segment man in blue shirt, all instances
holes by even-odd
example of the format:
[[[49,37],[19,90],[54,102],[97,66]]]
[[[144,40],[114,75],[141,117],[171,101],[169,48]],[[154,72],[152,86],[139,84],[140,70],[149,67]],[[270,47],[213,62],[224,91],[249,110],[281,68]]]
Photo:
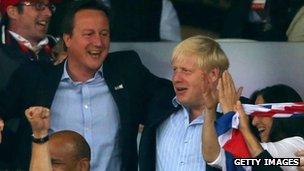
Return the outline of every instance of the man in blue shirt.
[[[171,60],[173,72],[172,80],[176,96],[172,99],[172,103],[167,105],[176,107],[171,112],[161,113],[159,117],[151,117],[142,134],[140,154],[140,169],[147,171],[151,170],[162,171],[170,171],[174,170],[187,171],[199,171],[206,170],[207,167],[201,152],[201,136],[202,126],[204,122],[204,105],[205,107],[204,94],[210,89],[216,89],[218,80],[223,72],[229,68],[229,62],[225,54],[217,42],[210,38],[202,36],[194,36],[183,41],[175,47]],[[153,105],[160,106],[156,101]]]
[[[139,123],[143,123],[145,119],[144,115],[150,110],[149,102],[156,99],[160,103],[169,101],[173,96],[172,86],[168,80],[160,79],[149,72],[142,64],[137,54],[133,51],[117,52],[108,54],[110,39],[109,23],[107,9],[104,5],[93,1],[77,1],[66,16],[63,38],[68,56],[66,60],[59,66],[45,64],[20,67],[14,74],[7,89],[0,94],[0,116],[4,121],[12,117],[22,117],[25,109],[31,106],[44,106],[51,109],[50,132],[68,129],[80,133],[88,142],[92,150],[91,161],[91,170],[131,170],[137,170],[137,148],[136,144],[137,132]],[[31,129],[23,117],[19,132],[17,151],[16,156],[21,162],[17,167],[21,165],[25,170],[28,166],[30,155]],[[159,94],[162,94],[163,98],[158,100]]]

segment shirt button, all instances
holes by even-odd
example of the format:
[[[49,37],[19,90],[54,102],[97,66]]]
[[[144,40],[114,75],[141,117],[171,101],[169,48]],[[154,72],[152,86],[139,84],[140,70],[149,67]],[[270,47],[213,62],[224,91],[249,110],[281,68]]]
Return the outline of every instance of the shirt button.
[[[84,105],[85,109],[88,109],[88,105]]]
[[[180,162],[181,166],[182,165],[186,164],[184,162]]]

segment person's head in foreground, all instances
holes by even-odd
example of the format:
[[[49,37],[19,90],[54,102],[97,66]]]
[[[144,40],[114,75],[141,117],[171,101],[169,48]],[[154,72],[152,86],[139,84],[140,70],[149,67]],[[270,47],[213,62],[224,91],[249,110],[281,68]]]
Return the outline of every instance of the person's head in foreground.
[[[258,134],[262,142],[272,142],[280,140],[288,137],[295,136],[303,136],[304,124],[304,120],[300,118],[277,118],[258,116],[254,116],[252,119],[252,125],[257,128]],[[298,93],[292,88],[286,85],[280,84],[267,87],[256,92],[255,97],[256,95],[255,104],[272,103],[297,102],[302,102],[302,99]]]
[[[90,148],[88,144],[84,138],[79,134],[78,133],[73,131],[66,130],[64,131],[60,131],[55,133],[50,136],[49,146],[52,165],[53,170],[56,171],[89,171],[90,169],[90,161],[91,157]]]
[[[192,110],[198,110],[202,111],[204,107],[203,97],[203,93],[207,91],[208,88],[212,88],[216,89],[217,83],[223,72],[229,68],[229,62],[225,54],[218,43],[214,40],[210,38],[202,36],[195,36],[187,39],[178,44],[175,48],[173,52],[171,63],[172,63],[173,73],[172,80],[177,99],[181,104],[188,107]]]

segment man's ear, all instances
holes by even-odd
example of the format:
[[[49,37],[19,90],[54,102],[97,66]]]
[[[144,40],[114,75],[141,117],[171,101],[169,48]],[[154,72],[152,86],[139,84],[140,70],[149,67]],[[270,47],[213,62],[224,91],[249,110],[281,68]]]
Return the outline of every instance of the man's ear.
[[[220,76],[220,72],[219,68],[214,68],[210,70],[208,74],[209,80],[212,84],[213,83],[217,82],[221,75]]]
[[[81,171],[89,171],[90,169],[90,160],[87,158],[82,158],[82,160],[81,158],[79,162],[78,160],[78,166],[79,166]]]
[[[17,18],[19,14],[18,9],[17,11],[17,7],[11,5],[7,7],[7,14],[10,19],[17,19]]]
[[[64,43],[67,48],[70,47],[71,37],[71,35],[69,34],[65,34],[67,33],[63,34],[63,39]]]

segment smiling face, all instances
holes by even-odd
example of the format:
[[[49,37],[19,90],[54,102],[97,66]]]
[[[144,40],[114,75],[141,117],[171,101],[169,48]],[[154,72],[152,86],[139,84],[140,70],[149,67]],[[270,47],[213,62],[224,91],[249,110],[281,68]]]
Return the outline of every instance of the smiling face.
[[[272,127],[273,119],[272,117],[264,117],[254,116],[252,121],[252,125],[256,127],[259,133],[260,138],[262,142],[269,142],[270,132]],[[256,100],[255,104],[263,104],[264,102],[263,96],[259,95]]]
[[[173,60],[172,63],[173,71],[173,75],[172,79],[174,88],[176,95],[177,98],[180,103],[188,107],[197,109],[203,107],[203,94],[206,90],[208,85],[207,78],[207,74],[197,65],[195,57],[187,57],[185,60],[185,58]]]
[[[67,47],[68,57],[68,64],[69,70],[75,73],[80,75],[84,73],[89,74],[91,78],[101,66],[108,54],[110,41],[109,32],[109,22],[107,17],[105,13],[101,11],[90,9],[79,10],[75,15],[74,20],[74,27],[72,33],[64,35],[64,40]]]
[[[32,2],[34,3],[28,3],[32,5],[23,5],[23,10],[17,12],[17,7],[13,7],[15,11],[15,13],[10,13],[9,15],[11,16],[12,30],[13,31],[19,34],[23,37],[25,38],[33,44],[35,44],[41,40],[46,36],[47,31],[49,22],[52,15],[52,11],[48,8],[46,8],[43,10],[37,10],[33,4],[36,2]],[[42,0],[38,2],[40,2],[46,4],[50,3],[49,2],[48,0]]]

